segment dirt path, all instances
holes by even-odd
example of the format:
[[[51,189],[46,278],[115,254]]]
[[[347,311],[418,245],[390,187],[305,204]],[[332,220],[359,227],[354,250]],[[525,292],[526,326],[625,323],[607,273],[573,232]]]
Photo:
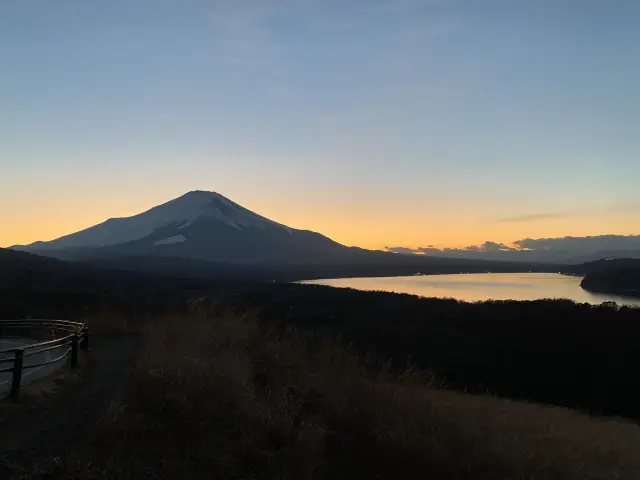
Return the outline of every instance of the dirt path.
[[[0,478],[7,478],[11,473],[11,465],[15,463],[34,462],[39,458],[52,457],[64,451],[65,446],[79,435],[83,427],[97,422],[101,414],[107,410],[112,402],[122,398],[127,389],[130,370],[138,341],[138,337],[117,335],[101,335],[91,337],[91,348],[79,373],[63,382],[57,391],[44,394],[39,398],[26,399],[22,405],[15,405],[5,402],[0,403]]]

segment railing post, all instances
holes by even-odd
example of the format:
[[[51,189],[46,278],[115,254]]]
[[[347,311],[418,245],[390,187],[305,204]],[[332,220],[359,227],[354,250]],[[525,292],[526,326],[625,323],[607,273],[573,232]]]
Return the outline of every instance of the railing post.
[[[19,393],[22,379],[24,356],[24,352],[22,349],[13,350],[15,355],[14,360],[12,382],[10,394],[10,399],[17,400]]]
[[[72,369],[76,369],[78,365],[79,336],[77,332],[76,331],[73,335],[72,339],[71,356],[71,367]]]
[[[81,347],[83,351],[88,351],[89,349],[89,331],[87,326],[86,325],[83,329],[82,338],[82,342]]]

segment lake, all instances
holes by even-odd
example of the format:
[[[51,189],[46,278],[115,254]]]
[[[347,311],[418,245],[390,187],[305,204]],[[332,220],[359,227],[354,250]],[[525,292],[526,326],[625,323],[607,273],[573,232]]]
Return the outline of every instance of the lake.
[[[362,290],[378,290],[399,293],[405,293],[428,297],[452,298],[471,302],[489,300],[534,300],[546,298],[565,298],[581,303],[599,304],[603,302],[614,301],[620,305],[640,306],[640,301],[614,295],[590,293],[580,287],[581,277],[567,276],[559,274],[541,273],[500,273],[498,274],[474,274],[428,275],[398,277],[348,278],[306,281],[301,283],[351,288]]]

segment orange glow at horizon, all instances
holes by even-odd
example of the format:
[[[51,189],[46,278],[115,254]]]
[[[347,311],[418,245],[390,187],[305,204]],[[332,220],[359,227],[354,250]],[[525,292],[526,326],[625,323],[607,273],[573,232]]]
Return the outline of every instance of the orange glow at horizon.
[[[612,9],[600,2],[577,2],[553,12],[545,2],[514,2],[508,10],[500,3],[378,0],[370,2],[295,2],[242,1],[190,2],[127,2],[118,10],[109,2],[41,2],[36,9],[29,1],[4,1],[0,12],[0,87],[3,117],[0,121],[0,247],[54,240],[114,218],[133,216],[195,190],[215,191],[251,211],[292,228],[315,231],[345,245],[366,248],[462,248],[490,242],[509,244],[524,239],[640,234],[640,137],[637,132],[640,121],[640,68],[635,45],[640,44],[636,1],[620,2]]]
[[[631,235],[640,233],[631,227],[640,224],[640,211],[631,211],[593,215],[580,215],[564,218],[552,218],[526,222],[497,222],[494,215],[489,215],[464,209],[425,213],[417,210],[398,213],[398,209],[369,208],[365,205],[344,205],[341,209],[334,206],[284,202],[272,198],[266,201],[255,198],[241,204],[252,211],[294,228],[313,230],[345,245],[373,249],[383,249],[387,246],[416,248],[429,246],[457,248],[491,241],[509,244],[523,238],[542,238],[612,234]],[[20,210],[0,208],[0,246],[4,247],[54,239],[87,228],[111,218],[134,215],[162,202],[134,202],[129,196],[114,200],[90,203],[67,200],[57,202],[22,205]],[[132,209],[131,204],[139,207]]]

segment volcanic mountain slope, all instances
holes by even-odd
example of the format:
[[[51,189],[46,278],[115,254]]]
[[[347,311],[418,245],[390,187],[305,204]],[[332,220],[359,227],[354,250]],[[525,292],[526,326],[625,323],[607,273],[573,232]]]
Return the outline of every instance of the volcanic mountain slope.
[[[316,232],[291,228],[256,214],[215,192],[194,191],[134,216],[110,219],[90,228],[47,242],[38,242],[25,246],[15,246],[13,249],[66,260],[87,260],[100,267],[191,275],[197,271],[208,277],[212,272],[217,276],[231,271],[230,265],[252,266],[252,271],[233,271],[234,275],[264,278],[294,279],[353,276],[385,276],[430,273],[496,272],[531,271],[547,267],[521,262],[506,262],[404,255],[344,246]],[[268,273],[262,270],[263,265],[269,267]]]
[[[64,258],[86,258],[94,256],[149,255],[183,257],[217,261],[228,261],[244,263],[269,262],[314,262],[339,256],[349,249],[318,233],[294,229],[270,220],[250,211],[215,192],[195,191],[131,217],[110,219],[100,224],[55,240],[14,247],[19,250]]]

